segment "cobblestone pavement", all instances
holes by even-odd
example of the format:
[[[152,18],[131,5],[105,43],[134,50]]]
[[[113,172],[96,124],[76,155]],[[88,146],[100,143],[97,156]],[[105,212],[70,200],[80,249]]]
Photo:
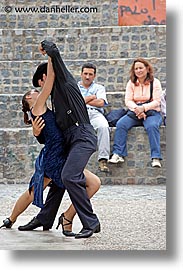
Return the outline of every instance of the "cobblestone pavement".
[[[125,185],[105,186],[103,185],[92,200],[94,211],[98,216],[100,220],[102,229],[100,233],[96,234],[87,239],[80,239],[68,238],[63,235],[60,230],[55,229],[59,214],[65,210],[69,206],[70,202],[68,195],[66,194],[60,207],[59,212],[52,230],[43,232],[41,228],[30,232],[21,232],[17,230],[17,227],[26,223],[40,210],[32,205],[18,218],[12,229],[0,229],[0,249],[5,250],[166,250],[166,185],[153,186],[145,185],[141,186],[135,185]],[[0,184],[0,222],[9,215],[16,200],[19,196],[28,187],[25,185],[6,185]],[[73,225],[73,231],[78,232],[81,227],[81,223],[76,215]],[[46,190],[44,196],[46,196]]]

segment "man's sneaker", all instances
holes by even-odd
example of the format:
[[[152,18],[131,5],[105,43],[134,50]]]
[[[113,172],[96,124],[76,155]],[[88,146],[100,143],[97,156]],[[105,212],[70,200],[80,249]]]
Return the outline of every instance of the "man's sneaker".
[[[107,165],[107,160],[101,159],[103,160],[99,160],[99,170],[102,172],[109,172],[109,169]]]
[[[113,154],[111,158],[111,159],[108,160],[109,163],[116,163],[114,164],[119,163],[120,163],[124,162],[124,158],[116,154]]]
[[[159,159],[155,158],[152,160],[152,167],[157,167],[161,168],[161,164]]]

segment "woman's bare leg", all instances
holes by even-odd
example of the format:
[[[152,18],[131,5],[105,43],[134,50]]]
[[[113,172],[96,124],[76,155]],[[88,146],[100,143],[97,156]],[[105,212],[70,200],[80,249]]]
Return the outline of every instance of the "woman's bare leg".
[[[14,223],[19,215],[24,212],[33,200],[34,196],[34,193],[33,188],[30,193],[29,190],[25,191],[19,198],[16,202],[11,214],[9,218],[13,223]],[[44,178],[44,190],[48,184],[51,180],[47,178]]]
[[[84,172],[86,179],[86,189],[88,197],[90,198],[99,190],[101,182],[98,176],[97,176],[88,170],[86,169],[85,168]],[[64,212],[64,217],[70,221],[72,221],[76,213],[76,211],[73,205],[74,204],[71,204],[68,209]],[[64,230],[72,231],[72,224],[69,224],[64,226]],[[66,224],[69,222],[66,220],[64,220],[64,224]]]

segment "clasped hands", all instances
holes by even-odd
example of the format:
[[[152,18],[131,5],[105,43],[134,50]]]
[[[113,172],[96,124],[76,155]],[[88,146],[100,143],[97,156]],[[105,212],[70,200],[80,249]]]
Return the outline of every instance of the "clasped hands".
[[[145,109],[143,105],[142,105],[135,107],[134,110],[135,113],[139,120],[140,119],[144,119],[145,120],[146,119],[146,115],[144,111],[145,111]]]
[[[38,49],[41,54],[45,56],[46,54],[46,52],[43,48],[41,44],[39,44]]]

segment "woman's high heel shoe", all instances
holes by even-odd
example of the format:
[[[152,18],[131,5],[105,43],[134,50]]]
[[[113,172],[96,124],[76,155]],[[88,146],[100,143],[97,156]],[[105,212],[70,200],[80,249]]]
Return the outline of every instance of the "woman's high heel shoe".
[[[65,236],[70,237],[74,237],[76,234],[71,231],[67,230],[64,230],[64,226],[72,224],[72,221],[71,221],[66,218],[65,219],[64,213],[62,213],[58,220],[58,224],[56,228],[57,230],[59,227],[61,223],[62,227],[62,232]],[[65,223],[64,225],[64,219],[69,223]]]
[[[12,222],[9,218],[5,218],[7,219],[3,220],[3,225],[0,226],[0,228],[4,227],[9,228],[11,228],[14,222]]]

